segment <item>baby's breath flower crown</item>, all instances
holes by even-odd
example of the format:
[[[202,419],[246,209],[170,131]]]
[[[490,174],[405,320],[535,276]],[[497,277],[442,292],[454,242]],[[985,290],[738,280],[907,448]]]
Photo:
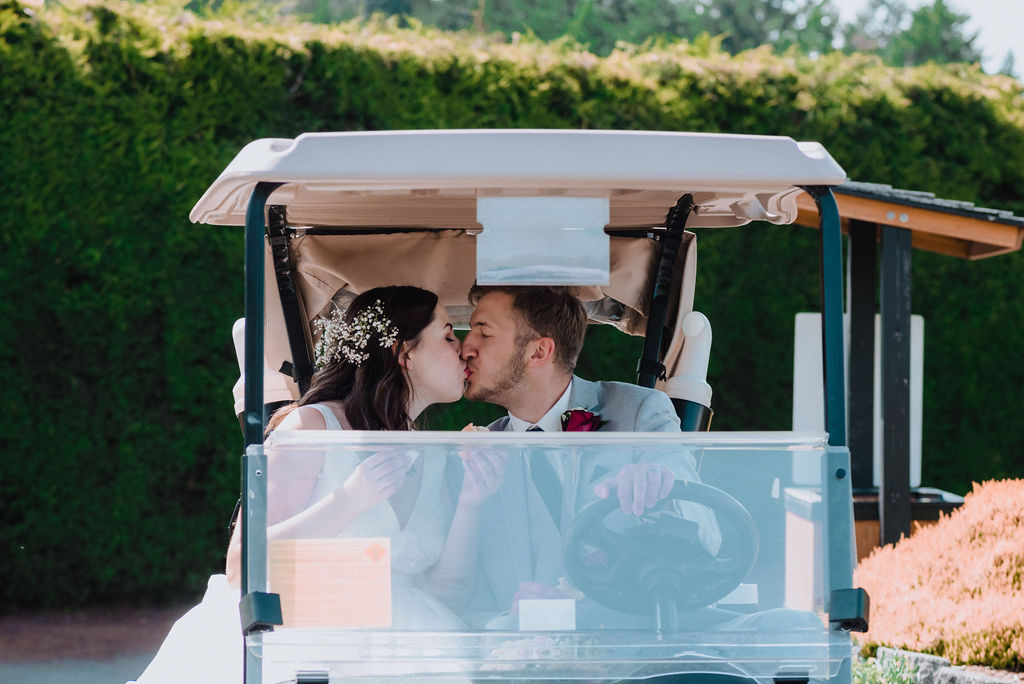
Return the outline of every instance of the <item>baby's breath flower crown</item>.
[[[362,310],[349,322],[344,320],[345,312],[339,309],[334,309],[325,317],[318,318],[314,324],[322,333],[315,350],[316,366],[318,370],[331,363],[345,361],[357,366],[369,359],[368,345],[374,337],[382,349],[393,346],[398,338],[398,330],[384,312],[382,302],[377,299],[374,304]]]

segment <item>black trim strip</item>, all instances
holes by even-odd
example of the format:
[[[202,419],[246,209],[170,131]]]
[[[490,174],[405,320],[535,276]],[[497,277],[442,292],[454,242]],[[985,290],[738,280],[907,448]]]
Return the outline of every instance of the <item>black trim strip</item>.
[[[643,353],[638,365],[638,374],[637,385],[653,389],[657,379],[665,375],[665,366],[660,362],[670,286],[675,264],[689,215],[695,208],[692,195],[688,193],[680,197],[675,206],[667,213],[665,232],[661,237],[662,249],[649,309]]]
[[[293,378],[298,385],[300,394],[304,394],[308,388],[313,369],[299,308],[298,298],[292,273],[293,269],[288,246],[290,234],[286,224],[286,207],[281,205],[271,205],[268,209],[267,235],[279,294],[283,311],[284,319],[292,361],[291,368]]]

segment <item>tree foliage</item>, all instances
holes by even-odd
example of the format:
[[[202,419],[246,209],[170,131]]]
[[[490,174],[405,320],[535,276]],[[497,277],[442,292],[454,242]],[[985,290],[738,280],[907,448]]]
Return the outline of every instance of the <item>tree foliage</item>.
[[[846,44],[848,49],[878,54],[889,64],[900,66],[920,65],[930,61],[940,64],[961,62],[974,63],[981,61],[981,54],[974,44],[978,34],[968,34],[966,26],[970,16],[956,12],[946,4],[945,0],[936,0],[930,5],[923,5],[910,12],[903,0],[869,0],[868,5],[859,14],[856,22],[847,27]]]
[[[981,54],[974,46],[976,34],[970,35],[966,33],[966,24],[970,16],[953,11],[944,0],[935,0],[933,5],[925,5],[912,12],[910,25],[907,30],[896,36],[890,45],[888,54],[883,56],[890,63],[903,66],[917,65],[931,61],[936,63],[977,62],[981,61]]]
[[[968,16],[954,11],[944,0],[936,0],[911,11],[904,0],[869,0],[853,22],[841,26],[834,0],[566,0],[550,3],[521,0],[293,0],[286,10],[316,21],[329,23],[369,17],[374,11],[411,18],[447,30],[469,29],[506,35],[527,34],[546,40],[569,37],[599,55],[607,55],[619,42],[642,44],[652,40],[677,39],[696,40],[703,35],[720,37],[720,45],[731,54],[771,44],[778,52],[792,48],[817,56],[841,48],[848,52],[864,52],[879,55],[888,65],[907,66],[933,61],[937,63],[978,62],[982,58],[974,43],[978,37],[967,32]],[[270,0],[248,0],[257,6]]]

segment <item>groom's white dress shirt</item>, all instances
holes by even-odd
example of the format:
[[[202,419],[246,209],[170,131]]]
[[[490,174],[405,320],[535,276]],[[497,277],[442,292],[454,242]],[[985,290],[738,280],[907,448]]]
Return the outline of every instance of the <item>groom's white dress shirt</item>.
[[[530,423],[515,416],[509,411],[509,423],[506,430],[510,431],[523,432],[533,427],[538,427],[547,432],[562,432],[561,415],[569,409],[570,396],[574,382],[571,379],[565,390],[560,397],[541,419],[535,423]]]

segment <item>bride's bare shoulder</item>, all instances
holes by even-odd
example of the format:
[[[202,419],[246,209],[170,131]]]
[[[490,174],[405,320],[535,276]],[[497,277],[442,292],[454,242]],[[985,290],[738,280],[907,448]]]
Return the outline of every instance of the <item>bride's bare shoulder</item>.
[[[287,416],[275,428],[281,430],[325,430],[327,427],[326,420],[320,411],[312,406],[307,405],[298,407],[289,412]]]

